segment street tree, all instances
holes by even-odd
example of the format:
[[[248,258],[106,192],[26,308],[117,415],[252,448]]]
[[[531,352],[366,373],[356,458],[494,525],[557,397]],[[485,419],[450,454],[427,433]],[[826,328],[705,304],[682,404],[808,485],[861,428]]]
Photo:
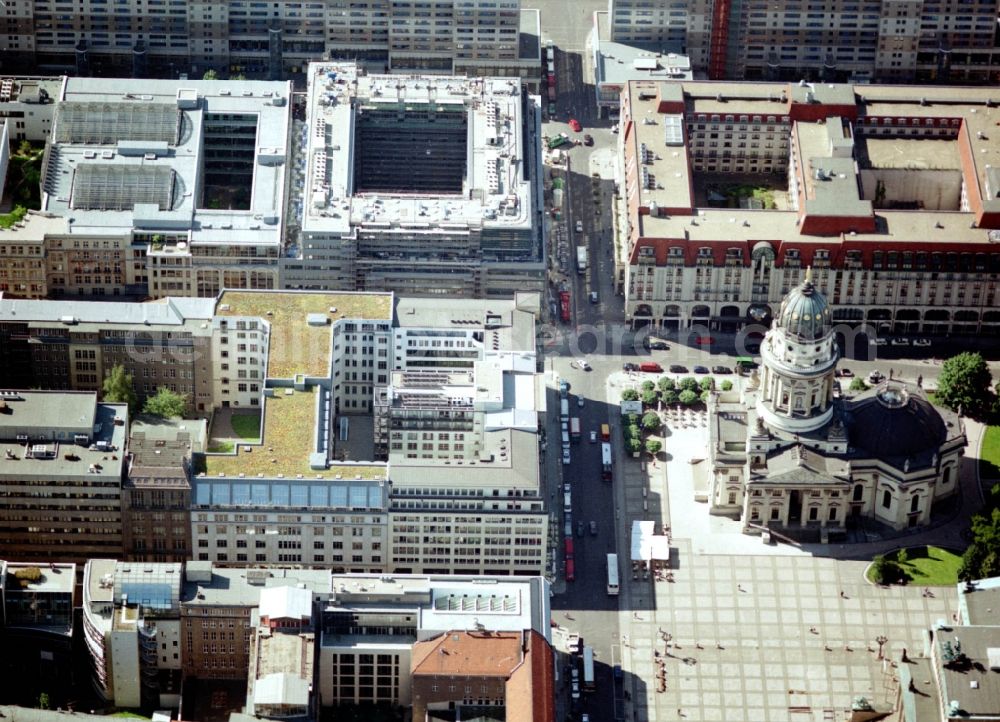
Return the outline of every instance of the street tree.
[[[651,411],[642,416],[642,427],[647,431],[653,432],[658,430],[662,424],[660,417],[656,412]]]
[[[646,450],[650,455],[655,457],[662,449],[662,444],[659,440],[655,439],[650,439],[646,441],[645,446]]]
[[[679,382],[678,387],[683,391],[687,390],[694,391],[700,388],[696,379],[692,377],[683,377]]]
[[[987,363],[979,353],[971,352],[964,352],[945,360],[938,378],[936,397],[942,404],[954,410],[961,408],[965,413],[976,413],[993,408],[992,377]]]
[[[685,389],[677,396],[680,403],[686,406],[690,406],[698,401],[698,394],[694,391],[689,389]]]

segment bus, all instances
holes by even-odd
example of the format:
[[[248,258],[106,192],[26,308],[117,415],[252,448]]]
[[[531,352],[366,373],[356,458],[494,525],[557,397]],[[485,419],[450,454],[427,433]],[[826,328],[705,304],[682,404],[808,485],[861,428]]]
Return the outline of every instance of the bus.
[[[611,443],[602,443],[601,449],[602,453],[602,473],[601,477],[603,481],[612,481],[612,460]]]
[[[607,554],[607,591],[608,595],[615,596],[619,595],[619,575],[617,554]]]

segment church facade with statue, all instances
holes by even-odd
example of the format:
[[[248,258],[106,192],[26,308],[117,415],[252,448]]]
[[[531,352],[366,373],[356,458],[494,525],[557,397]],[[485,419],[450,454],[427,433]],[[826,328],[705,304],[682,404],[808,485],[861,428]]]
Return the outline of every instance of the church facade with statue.
[[[890,379],[850,399],[837,393],[836,371],[839,355],[829,305],[806,273],[805,281],[787,295],[761,345],[761,368],[739,392],[713,394],[710,403],[710,449],[712,465],[708,493],[711,513],[738,518],[746,533],[780,532],[801,540],[828,541],[869,520],[897,531],[929,524],[935,504],[959,493],[959,468],[967,439],[959,416],[929,403],[920,386]]]

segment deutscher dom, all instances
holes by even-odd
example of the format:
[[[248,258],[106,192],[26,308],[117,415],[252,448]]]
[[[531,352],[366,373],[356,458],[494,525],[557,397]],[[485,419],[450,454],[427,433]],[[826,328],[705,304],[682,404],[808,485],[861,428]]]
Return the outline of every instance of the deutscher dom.
[[[807,272],[804,282],[787,294],[760,348],[762,368],[740,392],[716,393],[711,400],[710,448],[712,463],[709,496],[711,513],[740,518],[745,532],[757,533],[769,529],[805,541],[828,541],[871,520],[896,530],[928,524],[934,504],[959,492],[958,471],[966,441],[961,421],[955,413],[933,407],[918,386],[891,379],[849,400],[838,396],[835,375],[839,354],[829,306]]]

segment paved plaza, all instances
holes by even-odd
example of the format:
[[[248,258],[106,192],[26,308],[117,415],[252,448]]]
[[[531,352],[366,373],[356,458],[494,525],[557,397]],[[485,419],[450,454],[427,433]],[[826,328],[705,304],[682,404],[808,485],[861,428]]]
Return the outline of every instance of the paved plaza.
[[[895,666],[879,659],[877,637],[886,637],[885,656],[898,660],[904,647],[911,658],[923,655],[923,633],[939,619],[952,619],[955,591],[937,587],[926,597],[922,587],[876,587],[862,577],[868,562],[836,559],[830,554],[866,555],[859,545],[804,549],[783,544],[763,545],[759,537],[741,534],[739,522],[709,515],[707,503],[694,502],[695,460],[708,458],[708,423],[695,413],[687,423],[677,423],[665,430],[665,452],[657,463],[626,460],[618,467],[619,550],[629,550],[628,533],[633,519],[650,519],[671,527],[673,583],[624,575],[620,600],[622,645],[614,651],[626,671],[624,720],[691,720],[827,722],[848,720],[852,700],[860,695],[879,705],[892,704],[897,692]],[[609,379],[608,404],[616,404],[622,388],[637,383],[620,372]],[[954,531],[949,529],[926,532],[922,537]],[[895,546],[919,540],[906,539],[887,543]]]
[[[891,703],[897,693],[893,667],[878,660],[877,636],[887,637],[886,651],[897,660],[904,647],[914,658],[922,653],[922,632],[938,619],[951,617],[952,589],[940,589],[934,597],[924,597],[921,588],[876,588],[862,580],[865,563],[808,557],[704,555],[693,552],[691,540],[677,539],[675,549],[678,561],[674,583],[658,582],[652,594],[640,591],[653,585],[651,581],[627,583],[629,597],[655,595],[655,610],[626,613],[628,596],[623,599],[624,668],[635,680],[630,699],[635,720],[714,720],[758,722],[847,720],[852,699],[859,695],[881,704]],[[664,662],[666,691],[657,691],[658,658]]]

